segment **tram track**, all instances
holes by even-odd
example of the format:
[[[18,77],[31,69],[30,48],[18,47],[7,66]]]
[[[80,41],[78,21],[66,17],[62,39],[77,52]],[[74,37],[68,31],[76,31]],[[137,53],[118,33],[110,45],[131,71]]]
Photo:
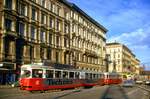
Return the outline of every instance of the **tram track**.
[[[22,96],[23,97],[28,95],[29,96],[35,95],[38,94],[53,94],[58,93],[56,94],[60,93],[59,94],[67,92],[66,93],[70,92],[68,93],[73,92],[80,92],[81,90],[81,88],[69,89],[65,90],[57,89],[42,91],[32,91],[32,92],[24,90],[20,90],[18,86],[18,88],[15,88],[11,89],[13,88],[2,89],[0,90],[1,96],[0,94],[0,99],[9,99],[13,98],[14,99],[18,99],[14,97],[21,97]]]

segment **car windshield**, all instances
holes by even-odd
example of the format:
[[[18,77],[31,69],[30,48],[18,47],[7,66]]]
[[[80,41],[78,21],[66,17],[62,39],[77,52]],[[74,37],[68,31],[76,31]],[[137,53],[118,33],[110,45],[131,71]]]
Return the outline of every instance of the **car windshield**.
[[[128,80],[124,81],[124,83],[133,83],[133,81],[131,80]]]

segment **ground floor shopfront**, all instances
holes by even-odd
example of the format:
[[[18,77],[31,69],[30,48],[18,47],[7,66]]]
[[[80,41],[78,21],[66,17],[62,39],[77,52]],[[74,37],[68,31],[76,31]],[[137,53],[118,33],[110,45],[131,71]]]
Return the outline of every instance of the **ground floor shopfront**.
[[[0,84],[10,84],[16,81],[17,79],[16,80],[17,75],[16,77],[17,73],[15,67],[16,64],[15,63],[5,62],[0,62]]]
[[[9,84],[11,84],[16,81],[16,74],[13,70],[1,69],[0,70],[0,85]]]

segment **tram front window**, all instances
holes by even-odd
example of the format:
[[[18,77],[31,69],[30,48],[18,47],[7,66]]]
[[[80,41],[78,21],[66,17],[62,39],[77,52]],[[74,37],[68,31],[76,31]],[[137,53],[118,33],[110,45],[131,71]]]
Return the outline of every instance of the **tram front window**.
[[[21,78],[25,78],[30,77],[31,73],[29,70],[23,70],[21,74]]]
[[[33,69],[32,72],[32,77],[38,78],[42,78],[43,72],[43,70],[39,69]]]

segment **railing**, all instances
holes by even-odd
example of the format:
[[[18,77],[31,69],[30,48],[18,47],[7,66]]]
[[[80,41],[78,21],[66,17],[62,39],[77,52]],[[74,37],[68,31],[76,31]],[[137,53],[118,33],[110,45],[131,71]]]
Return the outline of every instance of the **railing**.
[[[148,98],[149,99],[150,99],[150,89],[147,89],[140,86],[138,86],[139,88],[147,92],[149,94],[146,94]]]

